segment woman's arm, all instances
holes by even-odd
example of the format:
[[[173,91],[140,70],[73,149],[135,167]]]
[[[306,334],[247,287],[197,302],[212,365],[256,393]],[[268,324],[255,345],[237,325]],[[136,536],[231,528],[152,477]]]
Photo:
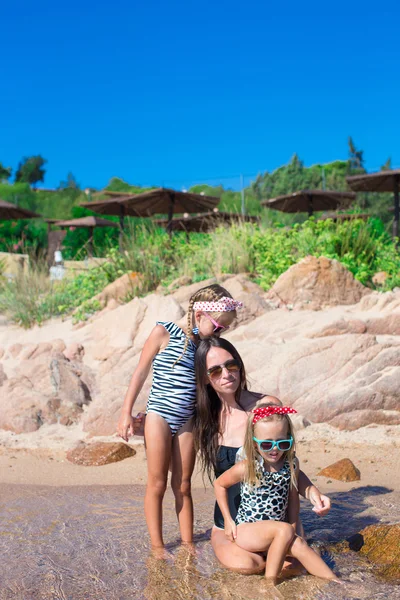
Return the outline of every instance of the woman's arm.
[[[236,525],[230,513],[228,501],[228,489],[237,483],[243,480],[245,469],[245,461],[241,461],[222,474],[214,483],[214,488],[217,501],[224,519],[225,534],[232,543],[236,537]]]
[[[144,345],[139,362],[132,376],[123,404],[120,417],[117,428],[117,434],[127,442],[129,436],[134,434],[134,423],[132,415],[132,408],[149,373],[151,368],[152,361],[159,351],[168,344],[169,338],[169,332],[161,325],[156,325]]]

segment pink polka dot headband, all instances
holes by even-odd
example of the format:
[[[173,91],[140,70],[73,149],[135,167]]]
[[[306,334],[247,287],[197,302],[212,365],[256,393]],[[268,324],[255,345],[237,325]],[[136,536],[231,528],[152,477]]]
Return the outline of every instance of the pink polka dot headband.
[[[253,425],[258,421],[266,417],[271,416],[275,414],[279,414],[284,415],[298,413],[295,409],[289,407],[273,406],[257,408],[253,411],[253,422],[252,420]]]
[[[241,309],[243,307],[243,303],[228,297],[223,297],[216,301],[202,301],[194,302],[193,306],[193,310],[199,310],[207,312],[226,312],[233,311],[237,309]]]

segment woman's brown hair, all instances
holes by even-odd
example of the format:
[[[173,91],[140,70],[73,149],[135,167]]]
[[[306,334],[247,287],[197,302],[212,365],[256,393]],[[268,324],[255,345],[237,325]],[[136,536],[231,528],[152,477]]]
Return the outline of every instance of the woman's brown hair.
[[[221,432],[221,419],[222,403],[218,395],[209,382],[206,360],[208,352],[214,347],[221,348],[230,353],[240,366],[240,384],[235,394],[236,403],[240,406],[240,397],[242,390],[247,389],[247,384],[244,364],[236,348],[224,338],[211,337],[201,341],[196,352],[195,363],[197,394],[197,400],[194,430],[194,441],[196,450],[199,454],[202,470],[212,482],[215,474],[218,448],[218,439]]]

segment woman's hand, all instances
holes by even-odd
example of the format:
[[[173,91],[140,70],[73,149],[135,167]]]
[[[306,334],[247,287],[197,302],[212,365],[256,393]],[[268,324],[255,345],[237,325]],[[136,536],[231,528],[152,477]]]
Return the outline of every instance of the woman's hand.
[[[224,532],[229,541],[234,542],[235,542],[237,535],[237,527],[235,523],[232,519],[226,520],[225,518]]]
[[[310,486],[308,493],[308,498],[313,505],[313,511],[319,516],[324,516],[328,514],[330,510],[331,506],[331,502],[329,497],[321,493],[316,486]]]

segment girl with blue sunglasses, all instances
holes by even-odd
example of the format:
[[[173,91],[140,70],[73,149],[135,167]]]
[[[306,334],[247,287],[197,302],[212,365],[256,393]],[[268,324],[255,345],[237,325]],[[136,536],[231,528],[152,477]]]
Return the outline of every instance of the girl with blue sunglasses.
[[[310,573],[318,577],[338,581],[335,575],[319,556],[308,546],[304,539],[296,535],[296,526],[299,516],[299,497],[297,481],[298,473],[293,430],[288,414],[297,413],[294,409],[273,404],[262,404],[250,413],[247,426],[243,451],[246,458],[222,474],[214,483],[217,501],[224,519],[225,534],[228,539],[249,552],[268,552],[265,573],[266,579],[269,585],[275,586],[286,556],[290,555],[297,559]],[[228,489],[240,482],[240,502],[235,521],[232,518],[229,508]]]

